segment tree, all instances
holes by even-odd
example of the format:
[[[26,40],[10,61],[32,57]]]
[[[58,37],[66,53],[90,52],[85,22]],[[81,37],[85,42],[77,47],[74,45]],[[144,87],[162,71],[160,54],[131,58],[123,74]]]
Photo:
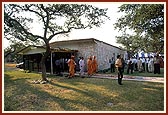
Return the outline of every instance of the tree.
[[[82,29],[95,27],[99,27],[105,20],[109,18],[106,14],[107,13],[107,9],[100,9],[91,5],[81,4],[25,4],[21,5],[15,4],[5,4],[4,9],[4,19],[5,25],[4,27],[6,32],[12,32],[11,34],[15,36],[15,38],[17,38],[23,41],[25,40],[29,40],[34,42],[39,39],[45,42],[46,51],[42,56],[41,62],[42,70],[42,80],[43,80],[47,81],[46,76],[46,72],[45,61],[50,52],[50,46],[49,41],[55,37],[56,36],[61,34],[65,34],[71,32],[72,29]],[[34,21],[30,16],[31,13],[32,15],[33,16],[37,16],[35,17],[40,22],[39,27],[42,27],[42,34],[39,33],[38,35],[31,32],[31,28],[28,25]],[[28,12],[28,15],[25,14]]]
[[[136,43],[137,45],[139,44],[142,48],[143,49],[148,52],[148,51],[159,52],[163,52],[164,40],[164,4],[124,4],[119,7],[119,12],[124,12],[125,14],[125,15],[118,19],[116,23],[114,24],[116,29],[118,29],[124,33],[129,29],[134,30],[132,31],[136,33],[136,37],[133,35],[131,35],[127,36],[129,40],[129,43],[132,39],[134,42],[132,44],[133,48],[134,47]],[[125,33],[123,36],[117,37],[117,41],[127,47],[124,41]],[[134,41],[132,38],[136,39]],[[139,43],[140,41],[140,45]]]
[[[130,53],[132,53],[130,55],[132,56],[137,52],[140,50],[140,45],[143,43],[141,43],[143,39],[141,39],[143,38],[138,35],[134,35],[130,36],[130,35],[125,33],[121,36],[117,36],[116,39],[117,37],[117,43],[119,43],[123,44],[124,48],[125,49]],[[143,47],[141,47],[141,50],[143,50]]]
[[[21,49],[22,49],[28,46],[29,45],[42,45],[43,43],[39,41],[33,42],[32,42],[28,40],[22,41],[15,38],[9,34],[5,33],[8,35],[3,37],[7,39],[7,40],[11,40],[9,41],[10,45],[4,49],[4,58],[6,58],[10,55],[12,58],[11,62],[12,61],[15,59],[17,59],[14,61],[18,60],[16,61],[21,61],[22,60],[21,57],[23,57],[17,54]]]
[[[21,49],[25,47],[26,46],[22,43],[18,42],[13,42],[12,45],[11,43],[9,47],[8,45],[8,47],[4,49],[4,58],[5,58],[9,59],[8,58],[10,55],[10,60],[7,60],[8,62],[15,61],[21,61],[22,59],[21,60],[22,56],[18,55],[17,52]]]

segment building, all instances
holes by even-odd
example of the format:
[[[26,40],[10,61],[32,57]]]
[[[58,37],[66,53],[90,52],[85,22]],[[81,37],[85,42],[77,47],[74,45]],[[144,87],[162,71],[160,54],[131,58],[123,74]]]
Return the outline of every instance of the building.
[[[23,55],[23,60],[24,64],[23,68],[26,70],[32,71],[36,71],[41,72],[41,59],[44,52],[45,54],[45,47],[41,46],[29,46],[19,51],[18,54]],[[52,74],[55,73],[56,69],[55,71],[56,64],[55,66],[55,61],[59,59],[61,61],[62,69],[67,71],[68,69],[66,62],[66,60],[64,60],[70,58],[71,55],[76,55],[77,50],[72,50],[64,48],[60,48],[56,47],[58,48],[51,48],[50,53],[51,54],[47,57],[45,65],[46,65],[46,71]]]
[[[120,54],[125,60],[126,56],[125,58],[126,51],[122,49],[104,42],[93,38],[89,38],[87,39],[81,39],[73,40],[59,41],[51,43],[50,44],[51,50],[51,54],[48,58],[46,65],[51,68],[48,70],[52,72],[50,73],[54,73],[54,63],[56,59],[62,59],[64,64],[63,65],[63,69],[66,70],[68,69],[64,67],[66,66],[66,60],[72,55],[76,56],[75,57],[75,60],[78,66],[79,57],[84,57],[85,62],[85,64],[89,56],[96,56],[98,64],[98,70],[101,70],[108,69],[110,66],[109,60],[113,57],[115,60],[118,54]],[[41,55],[45,50],[43,47],[41,50],[39,46],[36,50],[32,48],[27,48],[23,50],[22,50],[18,53],[24,55],[24,57],[29,56],[29,58],[33,56],[34,54],[34,58],[36,57],[40,60]],[[77,65],[77,69],[78,71],[78,67]],[[40,62],[38,60],[38,63]],[[40,65],[38,64],[36,64],[36,65]],[[37,55],[38,53],[38,57]]]

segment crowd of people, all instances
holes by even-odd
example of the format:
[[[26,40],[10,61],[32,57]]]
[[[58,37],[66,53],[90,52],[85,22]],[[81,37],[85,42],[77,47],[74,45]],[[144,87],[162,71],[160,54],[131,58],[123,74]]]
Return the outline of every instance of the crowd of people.
[[[111,72],[115,72],[115,70],[117,70],[118,76],[118,84],[121,85],[122,85],[122,81],[124,69],[126,69],[127,74],[131,73],[131,75],[134,71],[145,72],[145,71],[151,73],[153,72],[155,75],[156,73],[160,74],[160,67],[163,66],[163,60],[159,55],[153,56],[155,57],[140,58],[136,59],[138,58],[133,57],[125,61],[120,55],[117,55],[117,59],[116,60],[112,57],[113,58],[109,60],[110,64]],[[98,64],[96,58],[96,56],[89,56],[86,63],[85,64],[84,57],[79,57],[78,63],[76,64],[75,59],[76,58],[72,55],[70,59],[67,60],[67,64],[69,69],[69,73],[68,78],[73,78],[75,75],[76,69],[77,64],[79,66],[79,73],[80,77],[84,78],[85,70],[85,66],[87,69],[87,73],[88,77],[90,77],[96,73],[98,69]],[[56,64],[56,68],[60,73],[59,63],[56,59],[55,64]]]
[[[137,58],[133,58],[127,61],[128,66],[127,70],[127,74],[129,74],[130,69],[132,74],[134,71],[144,72],[147,72],[156,74],[156,73],[160,74],[160,68],[163,64],[163,59],[158,55],[157,55],[153,57],[151,56],[152,57],[141,58],[135,59]]]
[[[122,85],[122,81],[123,75],[125,64],[127,65],[127,74],[129,74],[130,70],[132,74],[134,71],[145,72],[145,71],[150,72],[156,74],[156,73],[160,74],[160,69],[162,65],[163,68],[163,60],[158,54],[153,57],[151,56],[152,57],[142,58],[137,58],[139,59],[134,58],[134,57],[128,60],[127,60],[126,64],[122,57],[119,55],[117,56],[117,60],[115,61],[115,65],[118,75],[118,84],[121,85]],[[114,64],[114,62],[111,62],[111,68]],[[111,70],[113,70],[112,67]]]
[[[98,66],[96,58],[96,56],[91,56],[87,59],[87,63],[85,64],[84,59],[83,57],[80,57],[78,64],[79,64],[80,72],[79,73],[80,77],[84,78],[84,74],[85,66],[86,65],[87,65],[87,71],[88,77],[90,77],[97,72]],[[69,69],[69,74],[68,78],[73,78],[75,74],[75,66],[77,65],[74,59],[76,57],[72,56],[71,55],[71,60],[70,58],[67,62]]]
[[[124,73],[124,67],[126,70],[127,74],[131,73],[131,74],[136,71],[143,72],[147,72],[156,74],[156,73],[160,74],[160,68],[163,67],[164,63],[163,65],[163,60],[159,55],[155,55],[153,58],[153,56],[147,57],[141,57],[137,58],[133,57],[128,59],[129,60],[123,60],[123,58],[121,58],[123,69],[122,69]],[[115,72],[115,60],[113,58],[110,60],[110,64],[111,72]]]

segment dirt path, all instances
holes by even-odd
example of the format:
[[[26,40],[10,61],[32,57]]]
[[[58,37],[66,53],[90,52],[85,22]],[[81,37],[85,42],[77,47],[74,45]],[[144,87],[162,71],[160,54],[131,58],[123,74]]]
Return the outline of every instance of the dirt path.
[[[158,77],[151,77],[137,76],[132,76],[124,75],[123,78],[123,80],[127,80],[142,81],[155,82],[164,83],[164,78]],[[105,75],[101,74],[96,74],[91,77],[100,78],[114,79],[118,79],[118,77],[116,76],[117,75],[113,76],[109,74],[103,74]]]

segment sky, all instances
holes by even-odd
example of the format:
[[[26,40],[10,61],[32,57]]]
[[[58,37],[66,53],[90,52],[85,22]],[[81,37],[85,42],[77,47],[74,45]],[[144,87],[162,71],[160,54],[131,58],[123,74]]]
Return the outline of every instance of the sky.
[[[117,12],[119,9],[117,8],[123,4],[119,2],[98,2],[94,3],[91,3],[91,4],[100,8],[108,8],[108,10],[107,14],[110,18],[110,20],[108,20],[104,23],[106,24],[101,25],[101,27],[97,28],[81,30],[74,30],[68,35],[70,36],[63,37],[59,37],[61,36],[56,37],[49,42],[52,42],[64,40],[80,39],[93,38],[97,39],[101,41],[105,42],[118,47],[123,45],[119,44],[118,43],[117,45],[115,36],[116,36],[120,35],[118,31],[119,30],[115,30],[113,24],[116,23],[117,19],[121,17],[122,14]],[[7,47],[9,43],[8,41],[4,39],[4,47]],[[38,26],[37,26],[33,28],[34,31],[38,33]]]
[[[58,38],[52,40],[51,42],[56,40],[61,41],[59,40],[69,39],[67,40],[75,39],[79,39],[94,38],[99,40],[110,44],[116,46],[123,46],[120,44],[116,43],[116,38],[114,37],[119,35],[119,34],[118,30],[115,30],[113,24],[116,23],[118,17],[119,18],[120,18],[122,14],[117,12],[119,9],[117,8],[123,4],[119,3],[109,2],[111,3],[92,3],[93,5],[98,7],[101,8],[108,8],[108,10],[107,14],[110,18],[110,20],[108,20],[104,23],[106,24],[101,25],[101,27],[97,28],[81,30],[76,30],[72,31],[69,35],[69,37],[62,38],[58,37]]]

